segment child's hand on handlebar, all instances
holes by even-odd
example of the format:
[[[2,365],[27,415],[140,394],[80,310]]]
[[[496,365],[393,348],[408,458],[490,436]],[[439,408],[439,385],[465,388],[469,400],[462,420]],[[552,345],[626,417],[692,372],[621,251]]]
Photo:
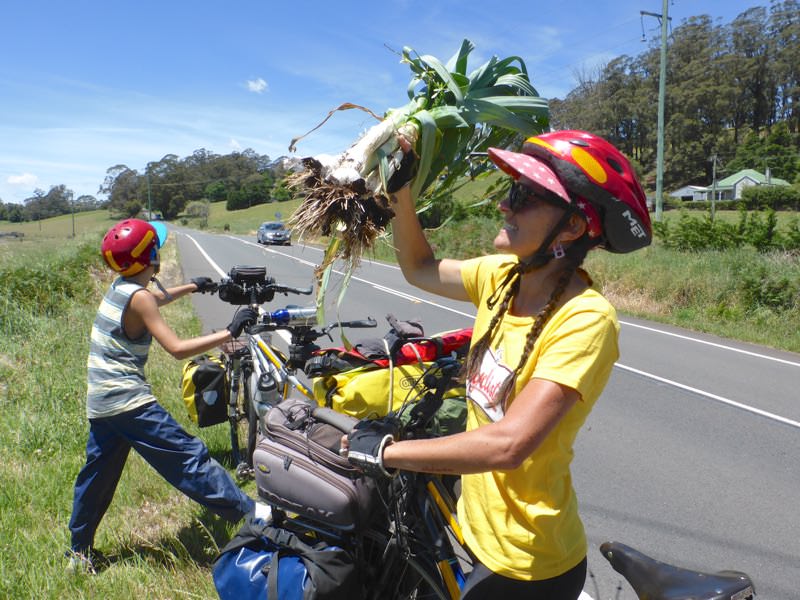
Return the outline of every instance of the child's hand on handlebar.
[[[197,288],[194,292],[203,293],[212,293],[217,292],[218,284],[209,277],[203,276],[199,277],[191,278],[190,282],[195,284]]]
[[[354,428],[342,442],[342,453],[346,455],[350,463],[362,470],[366,475],[374,478],[383,477],[393,477],[397,471],[387,469],[383,462],[383,449],[399,438],[399,421],[393,417],[386,417],[381,419],[371,420],[367,419],[359,421]]]
[[[252,325],[257,322],[258,316],[257,311],[249,307],[244,307],[237,311],[227,328],[233,338],[238,338],[241,334],[245,327]]]

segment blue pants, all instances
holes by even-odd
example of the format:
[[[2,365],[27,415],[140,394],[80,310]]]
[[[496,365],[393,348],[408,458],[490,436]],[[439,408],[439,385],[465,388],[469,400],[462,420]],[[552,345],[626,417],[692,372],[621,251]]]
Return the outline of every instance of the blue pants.
[[[157,401],[127,412],[110,417],[90,420],[90,429],[86,449],[87,459],[75,482],[73,509],[69,525],[72,550],[85,551],[92,547],[96,530],[111,502],[131,447],[135,450],[160,474],[170,483],[189,497],[228,521],[236,522],[254,508],[254,501],[239,488],[225,469],[209,455],[208,449],[202,441],[188,434]]]

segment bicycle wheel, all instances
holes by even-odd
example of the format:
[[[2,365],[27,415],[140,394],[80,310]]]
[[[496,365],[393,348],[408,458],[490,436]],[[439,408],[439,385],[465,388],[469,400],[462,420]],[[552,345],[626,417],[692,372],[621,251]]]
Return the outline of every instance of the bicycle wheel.
[[[365,578],[366,598],[377,600],[451,600],[434,560],[426,551],[420,554],[410,555],[396,546],[394,538],[390,538],[383,532],[375,530],[368,530],[363,533],[361,558],[363,565],[362,572]]]
[[[253,455],[257,440],[258,422],[252,400],[249,369],[241,369],[239,384],[237,388],[236,409],[237,418],[236,426],[232,431],[232,443],[237,450],[234,455],[238,455],[238,461],[236,465],[236,476],[240,479],[249,479],[253,477]],[[233,440],[234,435],[237,440]]]

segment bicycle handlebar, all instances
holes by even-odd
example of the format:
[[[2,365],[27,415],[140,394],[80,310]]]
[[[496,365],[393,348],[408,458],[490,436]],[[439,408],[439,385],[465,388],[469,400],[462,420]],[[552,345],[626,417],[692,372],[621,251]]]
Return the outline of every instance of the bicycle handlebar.
[[[274,278],[267,276],[266,267],[240,266],[234,266],[230,271],[227,277],[222,279],[217,287],[217,292],[220,299],[232,305],[258,305],[272,300],[276,293],[304,295],[309,295],[313,292],[313,288],[300,288],[277,283]]]

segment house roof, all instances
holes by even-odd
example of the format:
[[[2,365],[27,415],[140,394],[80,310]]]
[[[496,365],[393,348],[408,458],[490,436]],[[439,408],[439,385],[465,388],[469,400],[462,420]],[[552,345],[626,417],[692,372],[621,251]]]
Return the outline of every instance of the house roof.
[[[708,191],[708,188],[703,186],[690,185],[686,185],[668,194],[673,197],[679,197],[697,192],[704,192]]]
[[[733,187],[743,179],[748,178],[760,185],[767,184],[767,179],[765,174],[752,169],[744,169],[723,179],[718,181],[716,187],[718,188]],[[776,185],[786,186],[791,185],[787,181],[773,176],[770,179],[769,184]]]

